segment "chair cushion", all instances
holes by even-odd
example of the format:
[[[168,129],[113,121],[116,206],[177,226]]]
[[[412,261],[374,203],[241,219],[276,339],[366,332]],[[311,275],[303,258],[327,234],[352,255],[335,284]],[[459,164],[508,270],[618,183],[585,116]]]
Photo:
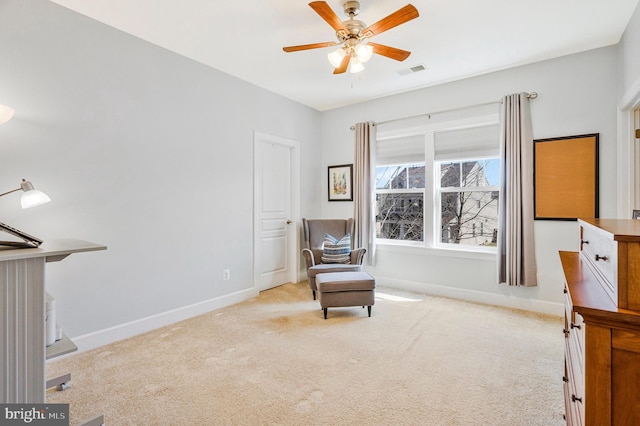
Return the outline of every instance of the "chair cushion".
[[[339,240],[331,235],[326,233],[324,240],[322,257],[321,258],[321,262],[325,264],[346,264],[350,263],[351,241],[350,233],[348,233]]]

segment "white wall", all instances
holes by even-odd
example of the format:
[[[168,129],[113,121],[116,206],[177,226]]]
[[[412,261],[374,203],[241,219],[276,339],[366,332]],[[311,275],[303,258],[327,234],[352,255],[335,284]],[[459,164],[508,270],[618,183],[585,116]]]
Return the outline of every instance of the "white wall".
[[[616,74],[617,50],[615,46],[595,50],[397,95],[326,112],[322,116],[323,165],[353,163],[353,134],[349,126],[360,121],[381,121],[495,101],[508,93],[536,91],[539,95],[531,104],[534,139],[592,133],[600,133],[600,217],[616,217]],[[535,228],[539,281],[539,286],[531,288],[516,288],[496,285],[496,259],[492,256],[482,258],[444,257],[431,250],[416,250],[385,248],[379,251],[377,265],[370,268],[380,283],[480,301],[559,313],[562,296],[563,277],[557,251],[562,250],[577,250],[577,222],[549,221],[536,221]],[[353,215],[353,203],[331,203],[324,201],[322,211],[324,217],[339,217]]]
[[[73,337],[124,325],[198,303],[204,310],[251,296],[253,251],[253,131],[258,131],[301,142],[301,187],[310,186],[312,174],[317,173],[319,112],[125,34],[45,0],[1,0],[0,5],[0,102],[16,109],[15,118],[0,128],[0,193],[17,186],[24,176],[53,198],[51,203],[26,211],[19,210],[19,194],[0,198],[0,220],[44,239],[74,237],[108,245],[108,251],[73,255],[62,262],[47,264],[48,289],[58,300],[58,320],[67,334]],[[316,195],[302,191],[302,215],[316,211],[319,205]],[[222,269],[231,268],[231,280],[222,281]]]
[[[640,50],[640,5],[635,11],[631,18],[619,45],[620,49],[619,56],[619,95],[622,99],[631,90],[635,91],[640,91],[640,55],[637,54]]]

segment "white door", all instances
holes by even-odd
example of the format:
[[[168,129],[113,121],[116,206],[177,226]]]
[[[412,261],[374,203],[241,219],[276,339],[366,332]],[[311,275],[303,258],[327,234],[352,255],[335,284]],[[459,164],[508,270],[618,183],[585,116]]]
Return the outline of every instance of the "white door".
[[[256,132],[254,142],[255,156],[254,187],[254,210],[255,214],[254,263],[255,287],[260,291],[287,283],[296,281],[296,235],[297,223],[294,206],[297,199],[294,182],[297,160],[297,147],[295,142]]]

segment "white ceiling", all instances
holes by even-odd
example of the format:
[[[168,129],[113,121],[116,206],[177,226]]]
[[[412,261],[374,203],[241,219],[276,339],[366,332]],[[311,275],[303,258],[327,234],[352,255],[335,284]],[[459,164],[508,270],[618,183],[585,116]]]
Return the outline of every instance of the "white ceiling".
[[[53,0],[52,1],[143,39],[321,111],[387,95],[614,44],[618,42],[639,0],[361,0],[358,19],[370,25],[410,2],[419,10],[420,17],[372,38],[374,42],[412,51],[411,56],[402,63],[375,54],[362,73],[335,75],[325,55],[336,47],[284,53],[281,47],[336,40],[334,30],[308,6],[307,0]],[[347,19],[343,12],[343,0],[326,0],[340,19]],[[408,69],[423,64],[428,70],[402,75]]]

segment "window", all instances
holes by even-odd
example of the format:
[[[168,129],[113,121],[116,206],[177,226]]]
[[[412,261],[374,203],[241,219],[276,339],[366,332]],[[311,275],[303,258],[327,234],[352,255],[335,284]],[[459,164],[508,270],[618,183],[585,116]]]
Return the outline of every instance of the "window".
[[[425,170],[424,163],[411,164],[376,167],[376,202],[377,206],[376,227],[377,238],[411,241],[424,241],[424,204]]]
[[[376,236],[381,239],[405,241],[424,241],[425,234],[424,229],[425,195],[426,182],[425,159],[425,148],[424,135],[417,134],[407,136],[395,137],[385,140],[378,139],[376,147],[377,166],[376,171]]]
[[[440,226],[440,243],[474,246],[495,246],[496,242],[498,223],[499,177],[499,158],[447,162],[439,162],[437,168],[440,172],[439,184],[437,191],[440,208],[439,222]],[[493,232],[488,235],[484,235],[485,227]]]
[[[452,121],[410,129],[396,129],[387,133],[378,128],[376,176],[376,231],[378,239],[428,247],[468,248],[481,246],[488,247],[495,246],[497,235],[500,161],[498,157],[499,145],[497,118],[497,114],[456,122]]]

